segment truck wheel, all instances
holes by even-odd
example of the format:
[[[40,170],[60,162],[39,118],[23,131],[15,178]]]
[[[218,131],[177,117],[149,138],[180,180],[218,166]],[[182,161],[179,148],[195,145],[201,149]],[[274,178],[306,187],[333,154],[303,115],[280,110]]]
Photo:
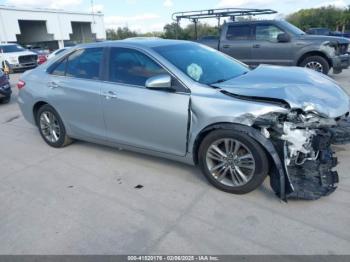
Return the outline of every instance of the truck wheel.
[[[300,64],[301,67],[303,67],[311,69],[315,71],[320,72],[326,75],[327,75],[330,69],[330,66],[327,60],[324,58],[320,56],[308,56],[310,57],[306,57]]]
[[[235,194],[245,194],[254,190],[262,184],[268,173],[269,167],[268,159],[265,152],[258,143],[246,134],[230,129],[217,130],[212,132],[204,138],[199,148],[198,157],[199,167],[209,182],[217,188],[223,191]]]

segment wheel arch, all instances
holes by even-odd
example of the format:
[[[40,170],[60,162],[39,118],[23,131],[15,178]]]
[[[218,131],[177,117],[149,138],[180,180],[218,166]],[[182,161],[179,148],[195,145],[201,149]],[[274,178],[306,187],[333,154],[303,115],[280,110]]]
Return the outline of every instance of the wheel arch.
[[[301,66],[300,65],[304,59],[308,58],[306,57],[315,56],[319,56],[323,58],[328,62],[330,68],[331,67],[333,66],[332,61],[326,54],[321,51],[310,51],[305,53],[300,56],[297,62],[297,66]]]
[[[285,195],[286,191],[291,191],[290,182],[286,172],[285,171],[284,165],[276,148],[270,139],[268,139],[262,135],[260,131],[253,127],[235,123],[222,122],[220,123],[216,123],[209,125],[201,130],[196,137],[192,148],[193,160],[196,165],[198,164],[198,151],[201,143],[206,136],[211,132],[218,129],[229,129],[244,133],[249,136],[257,142],[262,147],[266,154],[270,162],[270,170],[274,169],[279,177],[280,187],[280,195],[281,199],[286,199]]]
[[[41,100],[39,101],[38,101],[34,104],[33,109],[33,114],[34,120],[36,125],[38,125],[37,120],[37,113],[40,108],[45,105],[46,105],[50,104],[45,101]]]
[[[195,164],[197,165],[198,163],[198,151],[201,143],[206,136],[213,131],[219,129],[230,129],[242,132],[242,129],[246,129],[257,130],[252,127],[251,127],[236,123],[224,122],[217,122],[219,123],[214,123],[209,125],[205,127],[199,132],[194,141],[194,143],[192,149],[193,159]],[[258,140],[257,142],[261,145],[261,144]],[[256,140],[256,138],[253,139]]]

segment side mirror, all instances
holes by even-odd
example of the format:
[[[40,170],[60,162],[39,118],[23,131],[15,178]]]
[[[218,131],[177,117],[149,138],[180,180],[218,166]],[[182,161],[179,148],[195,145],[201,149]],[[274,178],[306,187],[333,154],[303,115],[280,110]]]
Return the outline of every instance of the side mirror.
[[[291,40],[289,35],[286,33],[282,33],[278,35],[277,38],[278,42],[283,43],[290,42],[290,40]]]
[[[157,75],[148,79],[147,79],[145,84],[146,88],[155,90],[174,91],[176,91],[172,88],[171,84],[172,80],[170,75],[166,74],[159,74],[161,75]]]

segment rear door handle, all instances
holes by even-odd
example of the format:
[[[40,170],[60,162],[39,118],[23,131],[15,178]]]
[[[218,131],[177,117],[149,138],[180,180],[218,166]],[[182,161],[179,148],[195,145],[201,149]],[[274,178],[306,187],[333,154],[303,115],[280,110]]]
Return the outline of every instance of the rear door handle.
[[[260,44],[257,44],[253,45],[253,48],[260,48],[262,46]]]
[[[49,88],[54,89],[60,87],[60,86],[57,82],[51,81],[53,82],[49,82],[48,85]]]
[[[113,91],[109,91],[107,92],[106,92],[102,95],[106,96],[104,97],[109,100],[110,99],[114,99],[118,97],[116,93]]]
[[[223,48],[231,48],[233,46],[229,45],[223,45]]]

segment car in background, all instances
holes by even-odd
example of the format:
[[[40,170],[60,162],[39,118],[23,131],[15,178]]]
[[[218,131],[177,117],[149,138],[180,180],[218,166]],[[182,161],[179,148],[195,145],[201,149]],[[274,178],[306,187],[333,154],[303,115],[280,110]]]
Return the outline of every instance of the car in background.
[[[58,49],[49,54],[47,58],[49,60],[53,58],[59,54],[71,48],[72,47],[63,47],[65,48]]]
[[[50,54],[50,50],[43,48],[39,46],[27,45],[26,48],[31,51],[37,54],[38,56],[38,57],[37,61],[39,65],[45,63],[47,60],[48,55]]]
[[[11,97],[11,92],[12,94],[11,87],[9,81],[8,75],[6,75],[1,69],[0,71],[0,104],[8,103],[10,101]]]
[[[344,69],[348,68],[350,64],[350,57],[347,53],[350,40],[342,37],[309,35],[293,25],[284,20],[254,20],[252,21],[232,22],[226,23],[222,26],[219,40],[211,39],[200,40],[197,42],[207,45],[235,58],[251,66],[256,66],[260,64],[268,64],[288,66],[297,66],[304,67],[327,74],[332,67],[334,73],[339,73]]]
[[[17,85],[19,92],[17,101],[26,120],[36,126],[44,141],[52,147],[64,147],[76,139],[84,140],[180,161],[198,166],[211,184],[224,191],[236,194],[244,194],[256,189],[269,174],[272,188],[281,199],[293,198],[302,199],[317,199],[333,192],[338,182],[338,173],[333,170],[337,163],[331,144],[344,144],[350,141],[350,129],[342,126],[348,123],[350,103],[348,95],[335,81],[320,73],[302,68],[261,65],[252,70],[246,65],[216,50],[194,42],[157,39],[132,39],[120,41],[103,42],[80,45],[41,66],[22,75]]]
[[[9,65],[11,71],[17,71],[35,68],[38,64],[38,55],[34,52],[28,50],[17,44],[0,44],[0,58],[1,64],[6,63]]]
[[[311,28],[306,31],[307,34],[316,35],[332,36],[343,37],[350,38],[350,32],[344,32],[344,33],[337,31],[333,31],[327,28]]]

